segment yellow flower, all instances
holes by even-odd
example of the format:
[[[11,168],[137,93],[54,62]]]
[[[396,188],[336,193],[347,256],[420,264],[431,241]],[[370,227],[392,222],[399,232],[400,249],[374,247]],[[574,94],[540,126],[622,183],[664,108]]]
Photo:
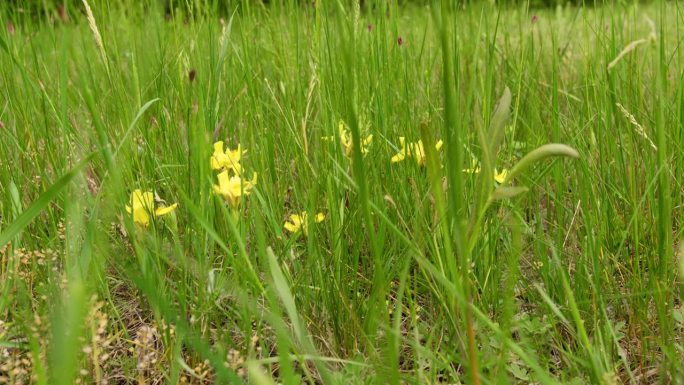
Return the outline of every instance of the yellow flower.
[[[241,156],[247,152],[246,150],[242,152],[240,144],[234,151],[228,148],[224,151],[224,141],[218,141],[213,144],[214,152],[211,158],[211,165],[212,169],[217,170],[223,169],[227,170],[231,170],[235,172],[235,174],[240,174],[241,170],[240,162],[241,160]]]
[[[506,179],[508,175],[509,170],[504,168],[500,173],[495,169],[494,172],[494,178],[496,182],[500,184],[504,182]],[[473,160],[471,168],[461,170],[465,173],[475,174],[479,174],[480,173],[480,169],[475,160]]]
[[[417,142],[412,142],[407,144],[404,137],[399,137],[401,148],[400,152],[395,155],[391,158],[391,163],[396,163],[402,161],[407,157],[412,157],[416,162],[418,166],[425,166],[427,158],[422,139]],[[439,140],[435,145],[435,150],[440,151],[443,145],[443,141]]]
[[[154,196],[152,192],[143,192],[139,189],[135,189],[131,194],[130,202],[131,206],[126,205],[126,210],[129,214],[133,214],[133,219],[135,223],[145,227],[149,226],[151,219],[170,213],[177,207],[177,203],[170,206],[164,207],[163,206],[155,209]]]
[[[495,181],[500,184],[504,182],[506,179],[508,175],[508,171],[507,169],[503,169],[499,174],[495,168],[494,175],[495,173],[494,177]]]
[[[391,158],[391,163],[396,163],[404,160],[406,156],[406,148],[405,137],[400,137],[399,139],[401,147],[401,150],[395,155]]]
[[[345,127],[344,121],[340,121],[338,127],[338,133],[341,145],[343,149],[346,156],[351,157],[353,149],[353,142],[351,134]],[[361,141],[361,152],[363,156],[368,152],[368,148],[371,143],[373,139],[373,135],[371,134]],[[333,136],[322,137],[323,140],[327,140],[331,141],[335,139]]]
[[[251,180],[246,180],[237,175],[229,176],[228,169],[218,174],[218,185],[213,186],[215,193],[220,195],[230,204],[232,208],[237,208],[240,202],[241,197],[250,195],[251,191],[256,184],[257,180],[257,174],[255,171]]]
[[[284,228],[291,233],[296,233],[303,230],[304,235],[307,235],[308,229],[307,213],[305,211],[300,214],[296,214],[290,215],[290,221],[286,221],[284,224]],[[325,214],[321,213],[317,213],[314,219],[316,223],[322,222],[325,218]]]

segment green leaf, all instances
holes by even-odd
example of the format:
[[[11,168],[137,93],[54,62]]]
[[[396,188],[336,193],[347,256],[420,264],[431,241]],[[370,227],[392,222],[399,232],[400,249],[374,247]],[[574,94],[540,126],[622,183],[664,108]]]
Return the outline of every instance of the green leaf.
[[[304,334],[297,311],[295,301],[286,279],[270,246],[267,250],[269,266],[274,285],[278,296],[282,302],[293,326],[293,330],[298,340],[301,341]]]
[[[65,174],[37,199],[24,211],[5,229],[0,234],[0,248],[4,246],[17,236],[51,201],[57,197],[63,188],[67,186],[70,181],[79,173],[92,158],[95,154],[91,154],[80,162],[70,171]]]
[[[529,191],[529,188],[522,186],[509,187],[505,186],[501,186],[497,188],[492,194],[490,199],[495,200],[509,199]]]
[[[139,110],[120,141],[114,153],[113,157],[116,158],[121,148],[126,142],[127,138],[129,137],[135,126],[139,120],[146,111],[148,109],[156,102],[160,100],[159,98],[154,98],[141,107]]]
[[[492,160],[496,159],[499,148],[503,139],[505,130],[504,129],[510,117],[511,93],[508,87],[506,87],[502,96],[497,103],[491,119],[489,127],[489,135],[490,139],[489,143],[490,153],[493,159]]]
[[[296,339],[302,347],[305,353],[310,355],[317,369],[323,380],[322,383],[331,383],[332,378],[325,364],[320,359],[312,357],[320,357],[309,335],[305,325],[298,313],[294,297],[291,291],[286,278],[281,269],[272,248],[268,247],[266,250],[271,277],[275,292],[282,302],[287,314],[293,330]]]
[[[84,332],[84,325],[88,312],[88,294],[85,284],[77,279],[71,281],[60,306],[55,308],[52,315],[51,344],[48,351],[49,375],[52,384],[59,385],[75,384],[74,380],[77,375],[79,353],[82,347],[80,339]]]
[[[535,163],[550,157],[563,156],[573,158],[579,158],[579,153],[573,148],[564,144],[551,143],[541,146],[524,156],[511,170],[502,184],[504,186],[508,184],[513,179]]]

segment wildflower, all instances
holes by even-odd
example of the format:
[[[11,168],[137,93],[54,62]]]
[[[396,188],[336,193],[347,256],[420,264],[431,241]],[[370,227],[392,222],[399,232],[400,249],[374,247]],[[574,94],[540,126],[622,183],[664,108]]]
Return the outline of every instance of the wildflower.
[[[130,200],[131,206],[126,205],[126,210],[129,214],[133,214],[133,219],[135,223],[145,227],[149,226],[151,219],[159,217],[169,213],[176,209],[178,203],[165,207],[163,206],[155,209],[154,197],[153,193],[148,191],[143,193],[140,189],[137,189],[132,192]]]
[[[214,152],[211,158],[211,167],[215,170],[225,169],[234,171],[237,176],[241,173],[241,168],[240,164],[241,156],[245,154],[247,151],[242,151],[240,145],[234,150],[227,149],[224,151],[224,141],[218,141],[214,143]]]
[[[508,171],[507,169],[503,169],[500,174],[495,168],[494,173],[494,178],[496,182],[500,184],[504,182],[506,179],[508,175]]]
[[[406,156],[406,148],[405,137],[400,137],[399,139],[401,147],[401,148],[400,152],[395,155],[391,158],[391,163],[396,163],[404,160]]]
[[[399,137],[401,148],[400,152],[395,155],[391,158],[391,163],[396,163],[402,161],[407,157],[411,157],[414,158],[418,166],[425,166],[427,158],[422,139],[414,143],[409,143],[407,144],[404,137]],[[443,141],[439,140],[435,145],[435,150],[440,151],[443,145]]]
[[[496,168],[494,171],[494,178],[496,182],[500,184],[504,182],[508,176],[509,170],[504,168],[501,172],[498,172]],[[474,159],[470,168],[465,169],[461,170],[465,173],[474,174],[478,174],[480,173],[480,169],[475,160]]]
[[[340,142],[346,156],[351,157],[353,149],[353,141],[350,132],[346,129],[343,121],[339,121],[338,131]],[[368,152],[368,148],[371,143],[373,139],[373,135],[371,134],[361,141],[361,152],[363,156]],[[321,138],[329,141],[334,140],[334,136],[329,136]]]
[[[284,223],[284,228],[291,233],[297,233],[303,231],[304,235],[307,236],[308,221],[306,212],[302,212],[301,214],[296,214],[290,215],[290,220]],[[314,219],[316,223],[321,223],[325,218],[325,214],[321,213],[317,213]]]
[[[213,186],[215,193],[220,195],[230,204],[232,208],[237,208],[240,202],[241,197],[250,195],[253,188],[256,184],[257,180],[257,174],[255,171],[251,180],[245,180],[238,175],[230,176],[228,170],[226,170],[218,174],[218,185]]]

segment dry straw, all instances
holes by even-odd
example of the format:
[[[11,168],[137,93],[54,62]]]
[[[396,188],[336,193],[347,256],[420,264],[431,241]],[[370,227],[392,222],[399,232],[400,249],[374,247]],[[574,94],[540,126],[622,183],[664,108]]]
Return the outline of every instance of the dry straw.
[[[657,146],[654,143],[648,136],[644,128],[628,110],[624,106],[619,103],[615,103],[622,113],[629,121],[635,128],[636,133],[640,136],[647,140],[651,147],[655,150],[657,150]]]
[[[651,42],[656,40],[657,36],[656,32],[655,25],[651,19],[647,17],[646,20],[650,27],[651,31],[648,37],[639,39],[631,42],[627,45],[623,49],[617,56],[617,57],[608,64],[607,69],[609,71],[618,64],[621,59],[629,53],[634,50],[639,46],[643,44]]]
[[[105,66],[107,73],[109,73],[109,70],[107,58],[104,47],[103,41],[95,20],[95,18],[91,8],[90,7],[87,0],[82,0],[86,11],[89,26],[94,36],[95,41],[98,48],[100,52],[101,58]]]

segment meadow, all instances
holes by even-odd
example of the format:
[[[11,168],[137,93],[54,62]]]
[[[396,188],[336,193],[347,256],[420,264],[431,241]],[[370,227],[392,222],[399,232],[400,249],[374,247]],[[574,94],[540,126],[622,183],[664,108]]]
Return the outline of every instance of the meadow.
[[[525,4],[495,7],[490,1],[462,6],[449,1],[408,4],[380,1],[232,2],[227,13],[214,2],[179,2],[169,9],[149,2],[83,0],[82,4],[31,12],[11,3],[0,4],[0,378],[0,384],[360,384],[684,384],[684,264],[682,238],[684,147],[684,7],[676,2],[619,3],[532,9]]]

